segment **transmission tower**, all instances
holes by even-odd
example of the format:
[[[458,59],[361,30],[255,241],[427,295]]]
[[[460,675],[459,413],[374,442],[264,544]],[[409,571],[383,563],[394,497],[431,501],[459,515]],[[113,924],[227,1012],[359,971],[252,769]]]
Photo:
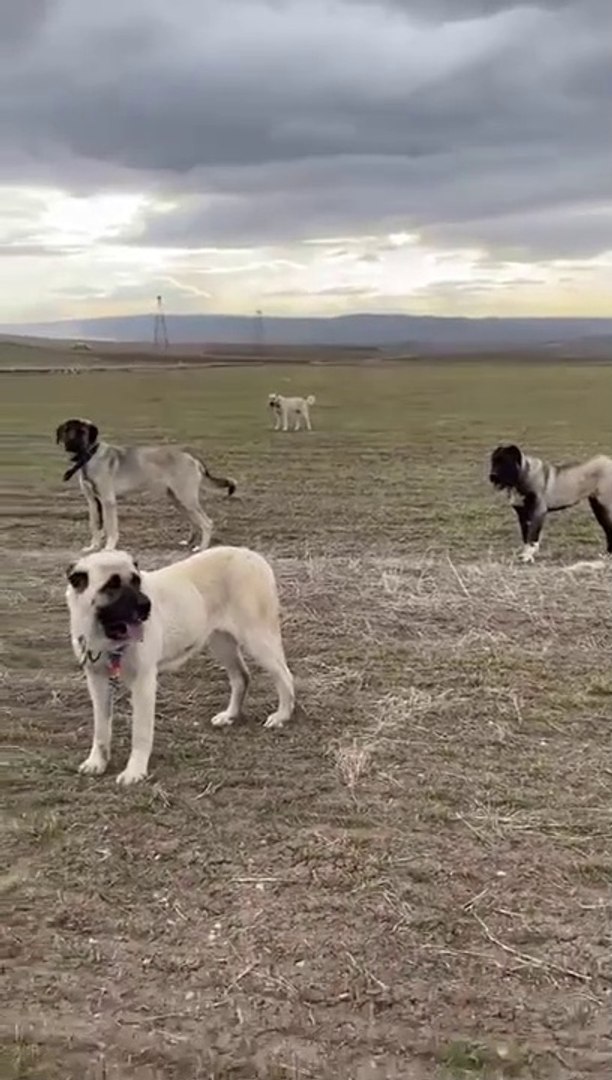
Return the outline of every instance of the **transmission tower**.
[[[263,349],[265,342],[264,317],[262,310],[257,309],[255,313],[255,344],[258,349]]]
[[[154,320],[154,347],[160,349],[167,350],[169,346],[169,341],[165,316],[164,312],[162,296],[158,295],[156,298],[156,310]]]

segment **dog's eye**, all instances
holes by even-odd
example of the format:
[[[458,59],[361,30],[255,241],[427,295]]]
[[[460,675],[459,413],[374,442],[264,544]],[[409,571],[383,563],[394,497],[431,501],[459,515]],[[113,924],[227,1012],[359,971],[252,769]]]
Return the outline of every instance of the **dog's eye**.
[[[101,591],[105,592],[109,592],[118,591],[122,585],[120,576],[117,574],[113,574],[102,587]]]
[[[73,571],[69,571],[68,578],[70,585],[78,592],[82,592],[88,587],[88,572],[75,570]]]
[[[135,573],[131,575],[130,584],[135,588],[139,588],[141,584],[141,579],[139,574]]]

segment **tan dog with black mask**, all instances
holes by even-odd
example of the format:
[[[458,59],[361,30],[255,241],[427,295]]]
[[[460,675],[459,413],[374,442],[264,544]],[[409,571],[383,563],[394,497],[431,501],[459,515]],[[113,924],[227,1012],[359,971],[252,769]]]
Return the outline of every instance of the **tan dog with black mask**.
[[[228,707],[211,718],[213,726],[228,726],[240,717],[250,678],[241,651],[243,647],[272,677],[278,696],[278,707],[265,721],[266,728],[280,728],[291,717],[294,705],[294,681],[286,663],[281,633],[278,595],[273,570],[262,556],[246,548],[218,547],[149,573],[140,573],[134,560],[125,552],[105,551],[84,556],[69,569],[66,597],[70,615],[70,633],[74,652],[85,673],[94,715],[94,731],[91,752],[79,769],[85,774],[102,774],[110,760],[112,713],[112,677],[119,677],[130,689],[132,701],[132,747],[127,765],[116,781],[124,786],[145,779],[153,743],[155,706],[158,673],[179,669],[186,661],[206,647],[228,674],[231,691]]]

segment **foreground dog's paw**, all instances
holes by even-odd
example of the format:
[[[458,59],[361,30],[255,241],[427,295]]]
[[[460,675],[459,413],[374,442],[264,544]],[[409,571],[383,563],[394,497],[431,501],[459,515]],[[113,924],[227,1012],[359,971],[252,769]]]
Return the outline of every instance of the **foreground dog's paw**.
[[[87,554],[99,551],[103,545],[100,543],[90,543],[82,548],[81,551],[83,554]]]
[[[227,710],[225,710],[215,715],[210,721],[211,725],[217,727],[230,726],[236,721],[237,717],[233,715]]]
[[[107,767],[107,758],[100,752],[96,753],[92,752],[87,759],[86,759],[79,765],[78,770],[81,774],[88,775],[102,775],[105,771]]]
[[[278,729],[282,728],[288,719],[278,712],[275,712],[268,717],[264,724],[264,728],[269,729]]]
[[[146,779],[147,775],[146,767],[133,767],[129,765],[117,776],[116,781],[117,785],[126,787]]]

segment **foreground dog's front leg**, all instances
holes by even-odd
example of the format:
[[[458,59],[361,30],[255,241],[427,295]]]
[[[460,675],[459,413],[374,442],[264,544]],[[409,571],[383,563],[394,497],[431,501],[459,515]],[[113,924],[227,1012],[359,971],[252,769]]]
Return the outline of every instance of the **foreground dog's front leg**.
[[[112,693],[110,681],[106,673],[95,672],[90,668],[86,668],[86,675],[87,683],[93,707],[94,719],[94,729],[92,746],[88,758],[79,765],[79,771],[88,775],[100,775],[104,773],[110,759],[112,728]]]
[[[117,783],[126,786],[146,778],[153,741],[157,675],[156,669],[152,668],[138,674],[131,686],[132,704],[132,740],[131,751],[126,768],[117,776]]]

